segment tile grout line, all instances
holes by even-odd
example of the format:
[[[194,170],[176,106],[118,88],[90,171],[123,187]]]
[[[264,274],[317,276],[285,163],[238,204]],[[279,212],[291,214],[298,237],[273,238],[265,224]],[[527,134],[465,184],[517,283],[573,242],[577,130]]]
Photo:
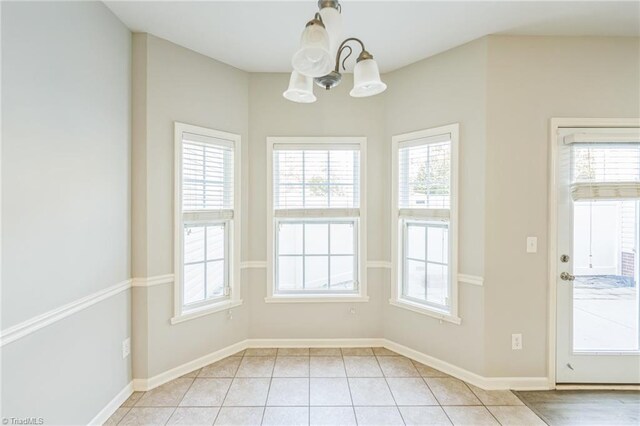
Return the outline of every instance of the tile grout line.
[[[274,362],[273,365],[269,379],[269,384],[266,397],[265,400],[262,417],[261,422],[261,426],[264,422],[265,414],[266,414],[266,410],[272,382],[273,380],[273,374],[277,357],[278,349],[276,349],[276,354],[274,358]]]
[[[482,405],[483,408],[490,414],[492,418],[494,418],[499,425],[503,425],[502,424],[489,409],[488,409],[486,405],[479,397],[470,387],[465,381],[461,381],[465,386],[472,394]]]
[[[343,368],[345,373],[345,377],[347,384],[347,388],[349,392],[351,402],[351,406],[356,424],[356,426],[358,425],[358,420],[355,409],[352,393],[350,388],[351,386],[348,374],[346,370],[346,364],[344,358],[344,353],[342,349],[340,347],[340,351]]]
[[[242,357],[240,357],[240,361],[237,366],[235,370],[231,379],[231,383],[230,383],[228,388],[222,401],[219,409],[214,419],[212,426],[215,425],[216,422],[221,412],[227,397],[233,384],[235,380],[235,377],[242,361],[244,358],[244,351]]]
[[[192,381],[187,389],[180,399],[180,400],[174,408],[173,406],[174,409],[171,414],[164,423],[164,425],[168,424],[171,418],[175,413],[186,395],[189,391],[195,382],[195,378],[193,378]],[[191,373],[186,373],[189,374]]]
[[[398,406],[397,402],[389,384],[385,373],[380,364],[378,357],[374,351],[374,355],[377,364],[385,381],[385,382],[394,402],[396,410],[400,416],[401,419],[404,425],[406,425],[406,423]]]

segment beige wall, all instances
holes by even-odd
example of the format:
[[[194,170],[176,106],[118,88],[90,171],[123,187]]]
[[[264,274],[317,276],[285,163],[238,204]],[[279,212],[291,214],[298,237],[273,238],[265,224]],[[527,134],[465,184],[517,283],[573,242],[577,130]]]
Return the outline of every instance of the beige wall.
[[[177,120],[242,134],[244,147],[243,193],[243,261],[266,261],[266,137],[271,136],[366,136],[368,140],[368,260],[390,262],[390,145],[391,135],[460,122],[460,200],[459,273],[485,277],[484,287],[459,283],[459,326],[388,305],[391,282],[388,269],[368,268],[369,303],[345,304],[266,304],[266,271],[263,267],[242,270],[244,306],[238,308],[231,323],[223,312],[171,327],[173,293],[171,284],[133,291],[136,378],[151,376],[245,338],[319,338],[384,337],[487,377],[542,377],[546,376],[547,337],[547,135],[551,116],[637,116],[639,87],[638,39],[594,38],[485,37],[383,76],[390,88],[383,95],[366,99],[349,98],[350,75],[331,93],[315,89],[319,101],[308,106],[286,102],[281,95],[287,84],[288,74],[247,74],[153,36],[134,35],[134,79],[144,86],[134,90],[134,170],[144,172],[134,178],[134,223],[140,218],[142,229],[134,231],[133,267],[142,277],[172,273],[172,168],[173,120]],[[525,237],[539,237],[539,253],[525,254]],[[511,351],[511,333],[523,333],[524,349]]]
[[[135,88],[133,103],[135,122],[133,134],[133,168],[135,172],[132,196],[139,201],[133,205],[133,219],[139,227],[133,234],[133,269],[141,278],[173,273],[173,178],[174,121],[182,122],[225,131],[242,135],[243,158],[248,156],[248,74],[207,57],[151,35],[133,34],[133,75]],[[136,288],[133,293],[134,377],[150,377],[246,338],[248,327],[247,303],[234,310],[233,320],[227,319],[227,311],[217,313],[172,326],[169,321],[173,314],[173,284],[164,284],[147,288]],[[243,197],[242,227],[247,229],[248,191],[248,162],[244,164],[242,171]],[[246,256],[248,233],[243,238],[243,251],[242,258]]]
[[[459,273],[482,276],[484,268],[484,216],[486,129],[485,119],[487,94],[486,87],[487,39],[481,39],[385,75],[388,86],[386,97],[386,134],[385,140],[387,159],[391,154],[390,140],[393,135],[454,123],[460,123],[459,160]],[[462,319],[462,325],[455,325],[384,303],[384,337],[479,374],[483,372],[483,348],[484,320],[484,293],[481,287],[459,283],[459,315]],[[390,280],[385,287],[385,301],[391,296]],[[386,202],[378,207],[386,211],[390,209],[388,196]],[[392,225],[388,220],[383,229],[390,234]],[[388,183],[381,189],[388,193],[391,187]],[[392,260],[388,248],[385,259]],[[386,183],[391,178],[387,173]]]
[[[547,355],[548,246],[551,242],[547,239],[549,122],[552,117],[640,117],[640,41],[636,38],[510,37],[490,37],[487,74],[487,117],[485,261],[485,373],[489,376],[545,376]],[[527,254],[525,248],[526,236],[538,236],[538,253]],[[523,333],[523,351],[511,351],[511,333]]]
[[[266,192],[266,138],[270,136],[367,136],[367,184],[369,189],[367,195],[367,247],[369,260],[387,260],[389,233],[379,231],[388,229],[387,223],[388,211],[379,207],[388,204],[389,193],[387,189],[389,166],[386,155],[388,143],[384,138],[384,95],[365,99],[351,98],[348,93],[353,84],[349,74],[340,85],[329,93],[316,87],[317,102],[312,104],[297,104],[283,99],[282,92],[287,88],[289,74],[250,74],[250,137],[249,156],[250,178],[249,190],[251,211],[248,232],[250,236],[249,260],[264,261],[267,257],[266,228]],[[368,281],[370,302],[350,304],[340,303],[302,304],[266,304],[266,269],[252,270],[248,284],[250,288],[250,338],[284,338],[380,337],[382,332],[380,311],[384,286],[388,272],[384,270],[368,268]],[[349,314],[351,308],[357,309],[355,314]]]

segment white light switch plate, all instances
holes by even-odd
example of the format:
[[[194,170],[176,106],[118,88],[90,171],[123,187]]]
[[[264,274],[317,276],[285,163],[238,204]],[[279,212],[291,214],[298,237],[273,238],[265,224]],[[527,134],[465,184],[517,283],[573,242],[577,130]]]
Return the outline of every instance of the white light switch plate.
[[[527,253],[537,253],[537,237],[527,237],[526,245],[527,249]]]
[[[128,338],[122,341],[122,357],[123,359],[130,355],[131,345],[131,343],[130,338]]]

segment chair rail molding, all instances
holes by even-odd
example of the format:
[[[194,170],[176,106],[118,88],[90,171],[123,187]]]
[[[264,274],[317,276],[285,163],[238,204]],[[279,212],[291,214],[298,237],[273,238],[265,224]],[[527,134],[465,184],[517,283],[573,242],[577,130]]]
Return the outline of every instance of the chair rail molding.
[[[105,288],[87,296],[81,298],[12,326],[0,332],[0,347],[15,341],[74,314],[131,288],[132,279],[127,279],[109,287]]]
[[[132,279],[132,287],[150,287],[158,285],[169,284],[174,282],[174,274],[166,274],[164,275],[159,275],[148,277],[140,277]]]
[[[467,274],[463,274],[459,273],[458,276],[458,280],[459,282],[463,282],[469,284],[480,286],[483,286],[484,282],[484,278],[480,276],[471,275]]]

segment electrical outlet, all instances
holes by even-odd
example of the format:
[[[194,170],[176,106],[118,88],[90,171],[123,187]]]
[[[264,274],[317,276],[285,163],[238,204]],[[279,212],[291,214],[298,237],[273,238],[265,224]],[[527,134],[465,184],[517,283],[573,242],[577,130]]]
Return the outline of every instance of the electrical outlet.
[[[537,253],[537,237],[527,237],[526,244],[526,249],[527,253]]]
[[[356,313],[356,309],[352,307],[352,308],[349,309],[349,313],[352,315],[355,315]]]
[[[129,356],[131,351],[131,343],[130,338],[128,338],[122,341],[122,357],[123,359]]]
[[[522,334],[512,334],[512,350],[522,350]]]

